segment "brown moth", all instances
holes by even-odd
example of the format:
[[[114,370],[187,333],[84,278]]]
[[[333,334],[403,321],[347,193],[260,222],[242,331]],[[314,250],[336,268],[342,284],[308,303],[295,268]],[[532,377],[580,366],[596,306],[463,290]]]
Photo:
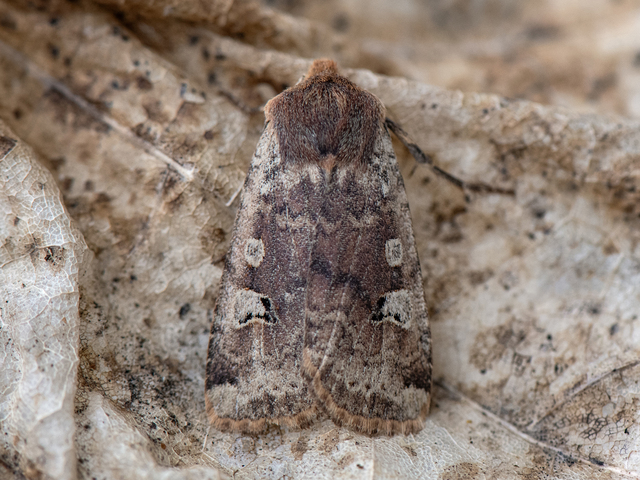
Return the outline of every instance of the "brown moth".
[[[336,423],[367,434],[418,433],[429,410],[432,368],[430,331],[408,202],[380,100],[339,74],[334,61],[317,59],[301,82],[272,99],[265,107],[266,124],[247,175],[213,321],[208,352],[205,395],[208,416],[217,429],[262,432],[269,424],[308,427],[322,411]]]

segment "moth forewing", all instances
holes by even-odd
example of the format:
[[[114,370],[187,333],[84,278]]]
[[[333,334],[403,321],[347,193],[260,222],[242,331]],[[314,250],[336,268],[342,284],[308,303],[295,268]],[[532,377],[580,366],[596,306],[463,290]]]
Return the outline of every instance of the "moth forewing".
[[[384,119],[384,108],[377,98],[338,74],[333,61],[315,61],[305,79],[271,100],[265,108],[267,123],[247,176],[211,332],[207,364],[206,395],[208,414],[216,427],[260,432],[270,423],[306,427],[322,410],[336,423],[371,435],[419,432],[429,409],[431,378],[430,334],[420,271],[406,195]]]

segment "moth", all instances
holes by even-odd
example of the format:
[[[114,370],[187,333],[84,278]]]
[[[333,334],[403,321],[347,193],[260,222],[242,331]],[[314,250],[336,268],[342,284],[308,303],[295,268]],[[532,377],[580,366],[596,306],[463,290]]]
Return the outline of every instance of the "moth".
[[[266,123],[245,181],[211,329],[206,370],[205,400],[209,420],[219,429],[261,433],[271,424],[306,428],[324,413],[336,423],[369,435],[419,432],[429,411],[432,374],[430,328],[407,198],[388,130],[395,125],[385,120],[385,108],[377,98],[339,74],[334,61],[317,59],[300,82],[269,101],[265,107]]]

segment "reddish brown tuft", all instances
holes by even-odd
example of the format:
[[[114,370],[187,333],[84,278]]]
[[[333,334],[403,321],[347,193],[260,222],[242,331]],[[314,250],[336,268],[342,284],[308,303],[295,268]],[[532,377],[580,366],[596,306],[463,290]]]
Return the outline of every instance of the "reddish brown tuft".
[[[300,82],[269,101],[265,107],[265,115],[267,120],[276,130],[281,156],[287,165],[317,164],[325,168],[343,167],[349,164],[357,169],[370,161],[377,136],[384,130],[384,107],[377,98],[338,73],[336,64],[331,60],[315,60],[310,69],[307,76]],[[334,157],[328,162],[327,157]]]
[[[334,75],[338,75],[338,70],[336,62],[330,59],[318,59],[313,62],[308,71],[306,75],[306,78],[322,74]]]

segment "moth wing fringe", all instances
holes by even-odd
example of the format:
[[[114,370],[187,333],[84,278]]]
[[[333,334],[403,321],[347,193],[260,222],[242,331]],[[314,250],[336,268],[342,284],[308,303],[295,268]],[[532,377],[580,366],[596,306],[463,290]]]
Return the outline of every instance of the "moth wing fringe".
[[[213,406],[207,395],[205,395],[206,412],[210,422],[216,428],[222,431],[236,431],[244,433],[256,434],[266,432],[268,425],[274,425],[304,429],[312,425],[318,417],[319,410],[316,406],[289,417],[266,418],[262,418],[255,420],[248,419],[236,420],[226,417],[221,417],[216,414]]]
[[[390,419],[385,419],[377,417],[371,418],[353,414],[347,411],[336,404],[331,395],[323,386],[320,377],[318,369],[311,363],[309,356],[305,350],[303,357],[303,369],[306,374],[311,380],[312,387],[332,420],[340,426],[346,426],[354,429],[361,433],[372,435],[384,434],[389,436],[397,434],[412,434],[420,432],[424,426],[424,422],[429,412],[430,404],[430,392],[427,396],[427,400],[421,408],[418,418],[401,421]]]

